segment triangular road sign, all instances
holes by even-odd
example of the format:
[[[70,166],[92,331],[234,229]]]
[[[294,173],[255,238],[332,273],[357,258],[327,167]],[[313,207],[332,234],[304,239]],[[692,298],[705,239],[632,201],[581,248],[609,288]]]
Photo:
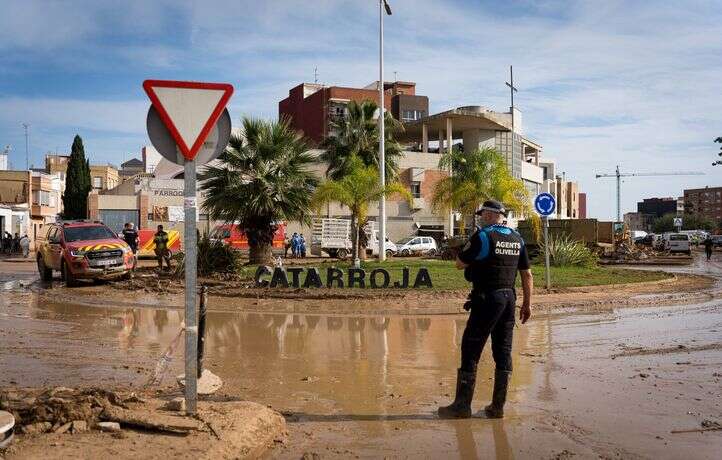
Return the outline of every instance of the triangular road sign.
[[[142,85],[162,120],[175,140],[183,156],[188,160],[194,159],[225,107],[233,92],[233,87],[229,84],[155,80],[146,80]]]

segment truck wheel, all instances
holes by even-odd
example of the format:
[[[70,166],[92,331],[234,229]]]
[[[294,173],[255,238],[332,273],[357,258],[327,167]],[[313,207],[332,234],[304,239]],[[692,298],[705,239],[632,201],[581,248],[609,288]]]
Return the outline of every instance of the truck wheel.
[[[346,259],[348,256],[348,252],[346,249],[342,248],[337,251],[336,256],[339,259]]]
[[[52,281],[52,269],[47,267],[44,262],[42,256],[37,256],[37,265],[41,280],[44,281]]]
[[[77,286],[77,281],[71,272],[68,268],[66,262],[64,261],[63,260],[61,269],[62,277],[62,278],[65,282],[67,287],[72,287]]]
[[[394,254],[392,250],[385,250],[387,258],[389,258],[393,256]]]

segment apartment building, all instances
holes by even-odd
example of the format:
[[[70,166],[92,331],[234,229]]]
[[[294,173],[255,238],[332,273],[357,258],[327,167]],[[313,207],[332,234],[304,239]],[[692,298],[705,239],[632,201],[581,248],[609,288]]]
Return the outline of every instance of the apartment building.
[[[351,101],[361,102],[365,100],[370,100],[379,104],[378,80],[363,88],[357,88],[305,83],[300,84],[290,90],[288,97],[278,102],[279,118],[289,118],[292,127],[301,132],[314,143],[318,145],[328,136],[333,121],[345,116],[347,104]],[[396,82],[384,82],[384,107],[395,119],[406,122],[419,119],[428,114],[428,97],[415,94],[415,82],[394,81]]]
[[[722,220],[722,187],[708,187],[697,189],[684,189],[683,206],[685,214],[698,214],[711,219],[718,223]]]
[[[12,233],[28,234],[32,242],[41,233],[44,225],[55,222],[62,210],[61,189],[62,182],[59,175],[35,171],[0,171],[0,204],[4,209],[2,226]],[[8,209],[10,213],[10,219],[8,219]]]
[[[91,185],[93,190],[105,190],[113,188],[120,183],[120,176],[117,168],[111,165],[106,165],[90,164]],[[52,155],[48,154],[45,159],[45,171],[49,174],[57,174],[62,182],[62,189],[64,190],[66,174],[70,157],[69,155]]]

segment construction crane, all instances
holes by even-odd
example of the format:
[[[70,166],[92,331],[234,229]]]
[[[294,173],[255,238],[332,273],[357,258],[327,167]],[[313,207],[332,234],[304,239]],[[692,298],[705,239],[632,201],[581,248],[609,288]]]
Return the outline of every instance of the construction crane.
[[[596,174],[596,178],[616,177],[616,188],[617,210],[617,222],[621,222],[621,177],[644,176],[670,176],[693,175],[704,175],[704,172],[680,172],[658,173],[653,172],[645,173],[620,173],[619,165],[617,165],[615,174]]]

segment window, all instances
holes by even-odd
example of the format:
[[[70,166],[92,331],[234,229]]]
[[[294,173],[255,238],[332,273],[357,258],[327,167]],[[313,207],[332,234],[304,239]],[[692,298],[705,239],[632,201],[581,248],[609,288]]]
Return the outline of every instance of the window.
[[[33,191],[33,204],[37,205],[46,206],[55,206],[54,196],[51,196],[51,192],[39,190],[35,190],[37,191]]]
[[[102,177],[93,177],[93,188],[102,188]]]
[[[404,121],[411,121],[418,120],[424,117],[425,115],[425,111],[421,110],[403,110],[401,116],[401,120]]]
[[[421,183],[418,181],[412,181],[411,184],[410,189],[411,193],[414,198],[421,198]]]

